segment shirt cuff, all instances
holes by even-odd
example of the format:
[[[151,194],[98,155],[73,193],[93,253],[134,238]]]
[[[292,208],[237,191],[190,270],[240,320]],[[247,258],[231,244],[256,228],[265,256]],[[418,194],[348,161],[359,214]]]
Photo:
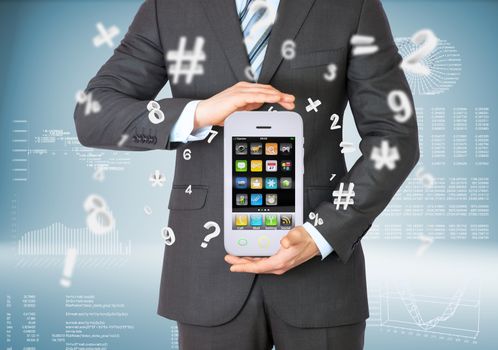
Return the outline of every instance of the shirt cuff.
[[[186,143],[190,141],[197,141],[205,139],[209,133],[213,126],[208,126],[200,128],[193,130],[194,126],[194,122],[195,112],[198,104],[201,100],[195,100],[188,103],[184,108],[180,116],[170,132],[170,142],[181,142]]]
[[[316,228],[315,226],[308,222],[306,222],[302,225],[312,238],[317,246],[321,254],[322,258],[321,260],[322,260],[331,253],[333,252],[333,248],[332,247],[323,236]]]

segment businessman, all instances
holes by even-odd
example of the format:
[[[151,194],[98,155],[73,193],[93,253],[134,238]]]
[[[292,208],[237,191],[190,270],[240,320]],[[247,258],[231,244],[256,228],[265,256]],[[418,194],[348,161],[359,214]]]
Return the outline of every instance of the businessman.
[[[414,105],[409,87],[400,66],[401,60],[380,0],[268,0],[261,5],[261,0],[145,0],[121,44],[88,85],[86,92],[103,105],[100,112],[86,116],[83,106],[76,106],[75,119],[79,140],[85,146],[120,150],[176,150],[176,167],[169,204],[170,214],[168,224],[176,236],[175,244],[165,246],[158,314],[178,322],[180,349],[270,349],[274,345],[279,349],[362,349],[368,309],[364,257],[360,241],[418,161],[419,155],[416,115],[411,115],[400,122],[386,100],[392,91],[399,91]],[[223,226],[223,121],[236,110],[267,110],[271,107],[275,110],[295,110],[303,118],[305,139],[304,218],[312,212],[323,219],[323,224],[315,226],[311,221],[293,229],[280,241],[280,250],[272,257],[261,258],[237,257],[225,254],[223,239],[213,239],[205,250],[200,245],[206,233],[203,224],[212,220]],[[343,113],[349,101],[361,140],[359,158],[348,172],[341,150]],[[191,77],[178,75],[174,53],[182,46],[181,41],[189,51],[202,47]],[[371,158],[372,151],[386,141],[399,155],[394,167],[379,167]],[[341,185],[354,184],[354,202],[338,209],[331,194]],[[350,40],[354,35],[369,36],[367,52],[356,54]],[[169,80],[173,97],[157,100],[158,107],[149,104]],[[305,108],[316,100],[322,101],[314,110]],[[207,136],[214,131],[219,133],[208,143]]]

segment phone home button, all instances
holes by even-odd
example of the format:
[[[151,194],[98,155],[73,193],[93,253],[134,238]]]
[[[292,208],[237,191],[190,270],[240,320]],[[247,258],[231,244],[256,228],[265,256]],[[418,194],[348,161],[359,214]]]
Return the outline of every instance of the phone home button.
[[[270,240],[268,236],[262,235],[264,236],[260,236],[257,241],[259,247],[261,248],[265,248],[269,247],[270,243]]]
[[[238,239],[237,244],[240,246],[246,246],[248,242],[247,243],[247,239],[243,238],[239,238],[241,239]]]

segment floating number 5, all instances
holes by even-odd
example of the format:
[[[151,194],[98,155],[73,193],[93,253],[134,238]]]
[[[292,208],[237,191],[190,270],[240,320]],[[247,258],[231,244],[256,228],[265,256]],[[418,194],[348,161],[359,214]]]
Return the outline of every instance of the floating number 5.
[[[428,29],[424,29],[417,32],[412,36],[411,41],[415,44],[420,46],[414,51],[410,54],[404,58],[400,66],[404,70],[412,73],[426,76],[430,75],[430,69],[426,66],[420,62],[426,57],[436,48],[438,43],[438,39],[432,31]]]

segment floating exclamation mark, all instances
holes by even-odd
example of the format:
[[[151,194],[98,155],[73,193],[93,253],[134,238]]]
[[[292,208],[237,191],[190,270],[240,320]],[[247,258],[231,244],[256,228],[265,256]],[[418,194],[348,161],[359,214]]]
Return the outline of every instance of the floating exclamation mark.
[[[65,260],[63,272],[63,276],[60,280],[60,285],[66,288],[67,288],[71,286],[71,278],[74,268],[76,260],[77,255],[77,251],[75,248],[72,248],[68,249],[67,254]]]

